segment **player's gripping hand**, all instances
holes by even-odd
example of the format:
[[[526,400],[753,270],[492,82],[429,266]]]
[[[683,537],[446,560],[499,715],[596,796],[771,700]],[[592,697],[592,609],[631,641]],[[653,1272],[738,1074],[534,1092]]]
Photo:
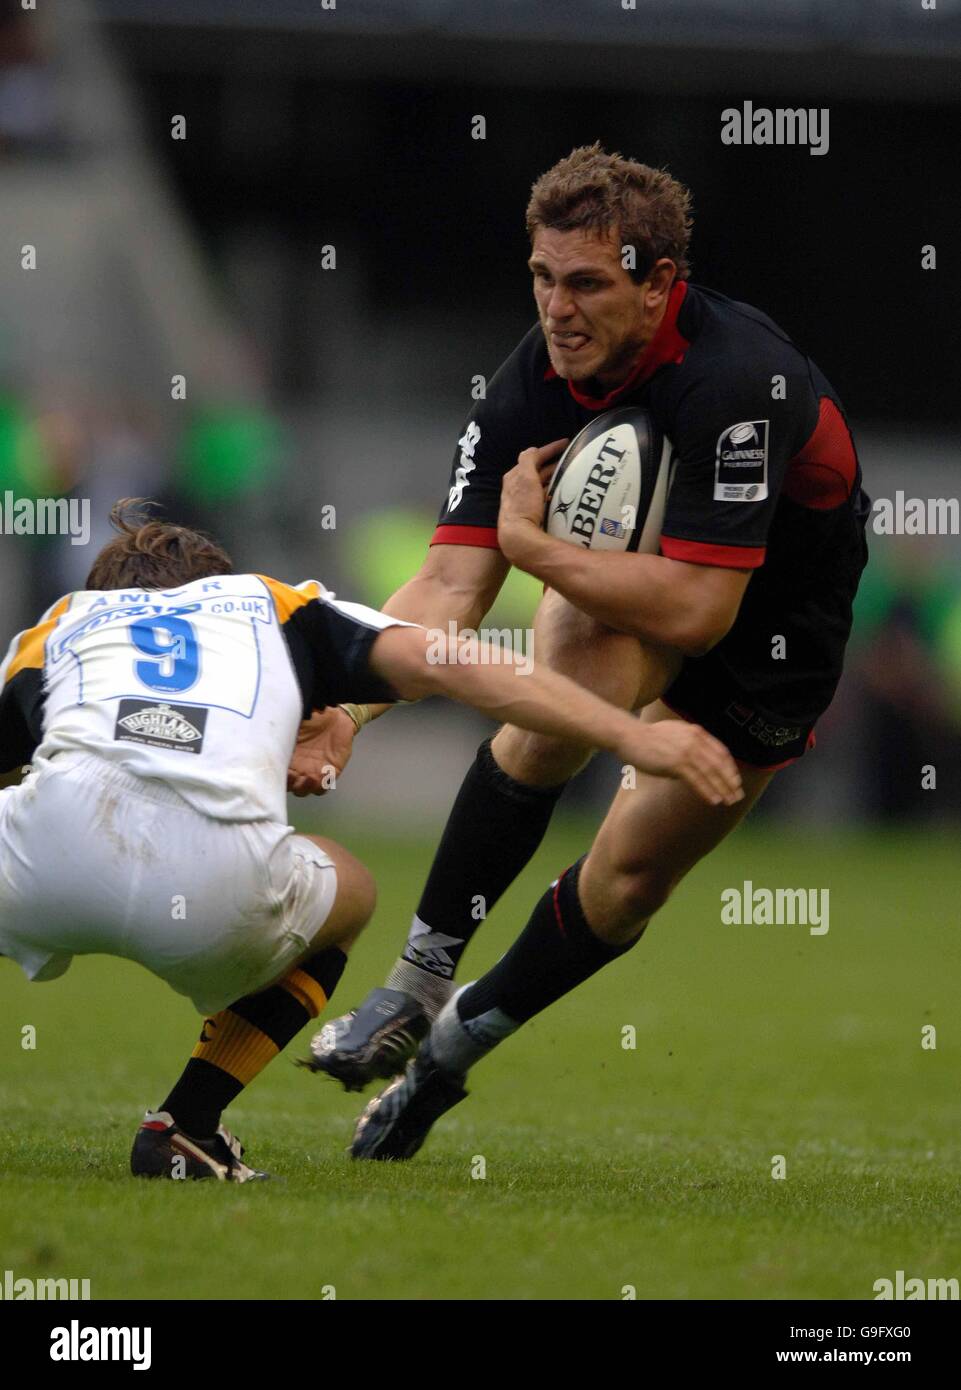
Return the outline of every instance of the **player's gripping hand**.
[[[287,790],[296,796],[322,795],[330,789],[345,767],[351,755],[356,726],[348,714],[338,706],[314,712],[310,719],[301,724],[288,770]]]
[[[738,768],[728,749],[700,726],[679,720],[662,720],[652,724],[638,724],[636,732],[621,750],[627,762],[643,772],[682,780],[698,795],[710,805],[732,805],[743,798],[744,792]]]
[[[568,439],[560,439],[539,448],[531,448],[520,452],[516,466],[505,474],[502,483],[498,525],[498,537],[500,548],[507,558],[511,559],[518,527],[542,529],[547,487],[559,456],[568,443]]]

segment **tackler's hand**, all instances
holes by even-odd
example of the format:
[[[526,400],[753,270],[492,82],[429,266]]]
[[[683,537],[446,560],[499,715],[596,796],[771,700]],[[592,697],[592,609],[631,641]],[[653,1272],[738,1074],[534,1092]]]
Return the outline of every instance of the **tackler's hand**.
[[[350,758],[356,727],[349,715],[338,706],[317,711],[306,721],[301,724],[288,770],[287,788],[294,796],[322,795],[332,789]]]

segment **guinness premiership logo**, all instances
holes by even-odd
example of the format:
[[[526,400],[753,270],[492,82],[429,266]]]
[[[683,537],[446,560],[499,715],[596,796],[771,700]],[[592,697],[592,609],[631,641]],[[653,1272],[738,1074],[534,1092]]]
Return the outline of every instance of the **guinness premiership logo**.
[[[714,501],[763,501],[768,495],[767,469],[769,420],[740,422],[725,429],[718,438],[716,449]]]
[[[118,740],[198,754],[202,748],[208,709],[201,707],[187,707],[125,698],[120,703],[114,737]]]

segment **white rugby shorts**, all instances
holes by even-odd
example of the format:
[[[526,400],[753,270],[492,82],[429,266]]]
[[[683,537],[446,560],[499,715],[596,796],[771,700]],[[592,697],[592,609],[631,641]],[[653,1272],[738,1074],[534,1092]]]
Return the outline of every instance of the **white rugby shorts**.
[[[280,822],[225,823],[202,815],[162,781],[137,777],[89,753],[64,752],[36,766],[20,786],[0,791],[0,953],[18,962],[32,980],[50,980],[66,972],[74,955],[105,953],[137,961],[191,1000],[201,1013],[210,1014],[282,977],[303,956],[332,909],[337,889],[335,865],[321,848]]]

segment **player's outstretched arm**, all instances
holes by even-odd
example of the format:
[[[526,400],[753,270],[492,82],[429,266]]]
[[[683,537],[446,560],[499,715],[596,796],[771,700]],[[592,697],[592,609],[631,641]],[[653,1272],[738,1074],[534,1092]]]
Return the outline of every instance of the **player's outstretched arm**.
[[[427,628],[447,629],[452,620],[460,628],[477,628],[494,601],[511,566],[498,549],[463,545],[438,545],[431,547],[421,567],[383,606],[383,612]],[[351,715],[340,706],[317,712],[301,726],[288,772],[288,790],[298,796],[323,794],[331,768],[340,776],[351,755],[353,740],[359,729],[358,719],[376,719],[392,707],[386,703],[355,706]]]
[[[494,718],[526,729],[612,751],[623,762],[651,774],[683,779],[709,804],[733,804],[743,796],[739,772],[726,747],[698,726],[675,720],[646,725],[550,669],[521,663],[503,649],[489,644],[471,645],[469,663],[457,659],[466,653],[463,643],[444,645],[420,628],[394,628],[383,631],[371,648],[370,666],[408,700],[438,693],[478,709]]]
[[[478,628],[497,596],[511,566],[498,549],[482,546],[439,544],[430,548],[420,568],[383,606],[384,613],[427,627],[446,627],[452,619],[459,628]]]

